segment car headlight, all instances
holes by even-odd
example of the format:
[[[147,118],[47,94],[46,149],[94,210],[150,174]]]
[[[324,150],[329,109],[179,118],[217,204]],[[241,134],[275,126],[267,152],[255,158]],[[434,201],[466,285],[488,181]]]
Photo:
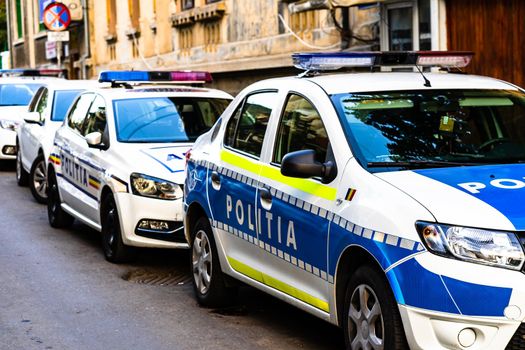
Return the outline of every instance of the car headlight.
[[[525,260],[525,256],[519,240],[515,234],[510,232],[485,230],[481,229],[421,222],[417,222],[416,226],[419,233],[428,250],[436,254],[461,260],[506,268],[516,270],[520,270],[523,266]]]
[[[173,200],[181,198],[183,194],[181,187],[177,184],[161,179],[137,173],[132,173],[131,176],[132,192],[136,195],[160,199]]]
[[[0,119],[0,126],[1,128],[9,130],[16,131],[20,124],[20,122],[19,121],[3,119]]]

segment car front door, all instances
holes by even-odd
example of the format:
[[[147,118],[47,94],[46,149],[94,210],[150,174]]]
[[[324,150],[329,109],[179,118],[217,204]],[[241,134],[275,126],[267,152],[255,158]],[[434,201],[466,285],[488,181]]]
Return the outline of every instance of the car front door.
[[[23,147],[21,148],[23,164],[27,169],[31,168],[33,162],[38,154],[40,142],[39,142],[42,137],[43,126],[38,124],[37,123],[24,123],[21,131],[21,135]],[[30,112],[37,112],[40,116],[40,122],[41,124],[45,123],[45,116],[49,111],[48,104],[49,96],[49,92],[46,87],[42,87],[40,92],[38,101],[34,107]]]

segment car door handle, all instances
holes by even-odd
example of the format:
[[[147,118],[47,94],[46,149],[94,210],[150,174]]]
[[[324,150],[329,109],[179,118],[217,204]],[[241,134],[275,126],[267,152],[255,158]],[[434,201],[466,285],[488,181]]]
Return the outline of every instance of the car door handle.
[[[269,189],[264,187],[260,188],[259,187],[259,192],[261,200],[268,201],[266,202],[271,202],[273,197]]]
[[[211,175],[211,179],[214,184],[219,185],[220,185],[221,181],[220,176],[218,173],[219,172],[213,171]]]

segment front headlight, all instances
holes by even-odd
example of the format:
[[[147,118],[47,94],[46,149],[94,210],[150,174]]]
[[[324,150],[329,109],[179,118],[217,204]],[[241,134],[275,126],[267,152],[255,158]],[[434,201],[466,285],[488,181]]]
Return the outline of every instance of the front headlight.
[[[136,195],[160,199],[173,200],[181,198],[183,196],[181,187],[177,184],[157,178],[137,173],[132,173],[131,176],[132,192]]]
[[[457,259],[516,270],[520,270],[523,266],[525,260],[525,256],[519,240],[514,233],[501,231],[493,231],[481,229],[437,224],[433,223],[417,222],[416,226],[419,233],[428,250],[436,254]]]
[[[16,131],[20,124],[20,122],[19,121],[3,119],[0,119],[0,126],[1,128],[9,130]]]

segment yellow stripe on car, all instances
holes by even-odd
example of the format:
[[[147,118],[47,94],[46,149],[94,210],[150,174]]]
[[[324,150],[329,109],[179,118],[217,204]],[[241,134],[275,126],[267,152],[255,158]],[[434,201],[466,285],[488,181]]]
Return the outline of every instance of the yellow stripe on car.
[[[325,312],[329,312],[329,306],[328,302],[315,297],[307,293],[287,284],[261,272],[233,258],[228,256],[228,260],[232,268],[236,271],[259,282],[271,287],[321,310]]]
[[[260,164],[226,150],[221,150],[221,160],[227,163],[250,172],[254,174],[289,186],[315,196],[329,200],[335,200],[336,196],[336,189],[316,182],[308,179],[304,179],[289,177],[282,175],[279,169],[269,166]]]

